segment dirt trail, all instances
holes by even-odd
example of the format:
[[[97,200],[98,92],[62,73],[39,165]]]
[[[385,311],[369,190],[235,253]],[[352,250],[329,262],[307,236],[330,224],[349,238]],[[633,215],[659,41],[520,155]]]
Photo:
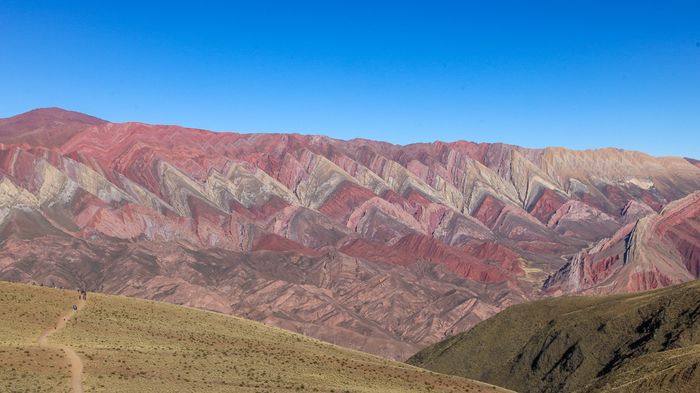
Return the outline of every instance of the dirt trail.
[[[68,346],[48,343],[48,338],[55,333],[65,327],[66,323],[78,312],[71,309],[65,314],[58,319],[55,327],[50,328],[45,331],[38,337],[37,342],[40,346],[61,349],[66,355],[71,367],[71,385],[72,393],[83,393],[82,384],[83,365],[80,358],[74,350]],[[79,312],[85,304],[85,300],[79,300],[76,304]]]

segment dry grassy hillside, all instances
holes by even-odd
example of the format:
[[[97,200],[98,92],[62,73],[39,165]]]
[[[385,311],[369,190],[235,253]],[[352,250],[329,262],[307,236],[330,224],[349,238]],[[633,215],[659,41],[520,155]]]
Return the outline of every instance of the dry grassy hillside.
[[[25,285],[11,284],[0,282],[0,344],[0,392],[66,392],[70,391],[69,378],[69,365],[60,349],[39,347],[35,341],[47,327],[53,326],[58,318],[69,309],[77,294]]]
[[[700,280],[660,290],[625,295],[556,298],[511,307],[467,332],[457,335],[423,350],[410,359],[409,363],[439,372],[477,379],[524,392],[652,392],[695,393],[700,385]]]
[[[62,351],[52,346],[70,347],[76,351],[83,365],[82,388],[84,392],[307,392],[491,392],[504,390],[457,377],[438,374],[362,353],[345,349],[296,334],[238,318],[161,303],[107,295],[89,294],[87,303],[76,313],[71,313],[65,327],[49,337],[49,347],[39,347],[37,338],[77,302],[77,292],[0,282],[0,355],[0,392],[71,392],[69,366]]]

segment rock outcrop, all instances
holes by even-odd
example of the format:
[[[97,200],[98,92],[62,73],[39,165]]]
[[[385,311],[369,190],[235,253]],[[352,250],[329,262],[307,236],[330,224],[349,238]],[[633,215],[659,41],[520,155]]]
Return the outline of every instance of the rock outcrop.
[[[603,239],[589,249],[582,251],[545,283],[545,289],[552,293],[608,293],[633,292],[664,287],[700,278],[700,191],[673,202],[666,206],[661,213],[648,215],[622,228],[609,238]]]

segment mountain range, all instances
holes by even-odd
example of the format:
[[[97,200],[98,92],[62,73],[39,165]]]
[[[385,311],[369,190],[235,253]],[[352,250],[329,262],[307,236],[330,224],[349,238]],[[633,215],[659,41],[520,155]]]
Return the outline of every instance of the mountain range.
[[[654,157],[638,152],[610,149],[577,151],[560,148],[529,149],[510,145],[459,141],[398,145],[363,139],[345,141],[310,135],[219,133],[173,126],[109,122],[79,113],[49,107],[0,120],[0,279],[106,292],[169,302],[232,314],[393,359],[403,359],[449,335],[467,330],[510,305],[561,294],[636,292],[694,280],[700,276],[700,166],[697,160],[679,157]]]

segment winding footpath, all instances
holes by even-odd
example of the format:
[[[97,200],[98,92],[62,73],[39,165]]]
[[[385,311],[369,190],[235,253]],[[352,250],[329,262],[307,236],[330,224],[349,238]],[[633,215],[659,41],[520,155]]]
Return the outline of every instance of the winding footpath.
[[[41,347],[53,348],[62,350],[65,353],[70,365],[71,371],[71,387],[72,393],[83,393],[82,384],[83,364],[80,358],[73,348],[65,345],[51,344],[48,342],[48,338],[55,333],[64,328],[66,324],[76,313],[82,309],[85,304],[85,300],[79,300],[77,304],[78,311],[74,311],[72,308],[65,314],[58,319],[56,326],[45,331],[38,337],[37,342]]]

